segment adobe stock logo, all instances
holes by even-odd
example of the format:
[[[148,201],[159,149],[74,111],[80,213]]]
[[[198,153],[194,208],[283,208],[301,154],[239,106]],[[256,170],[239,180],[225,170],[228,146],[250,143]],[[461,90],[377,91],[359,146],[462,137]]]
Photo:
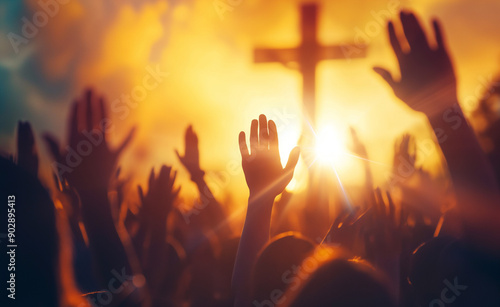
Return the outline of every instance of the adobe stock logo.
[[[458,277],[454,277],[453,284],[447,279],[442,280],[446,287],[441,291],[440,299],[434,299],[429,303],[429,307],[443,307],[454,302],[461,294],[461,292],[465,291],[469,286],[458,284]]]

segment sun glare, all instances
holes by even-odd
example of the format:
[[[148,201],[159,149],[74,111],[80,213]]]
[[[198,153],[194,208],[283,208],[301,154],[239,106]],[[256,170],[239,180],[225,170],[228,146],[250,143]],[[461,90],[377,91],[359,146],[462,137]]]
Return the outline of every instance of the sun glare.
[[[319,130],[316,136],[316,142],[315,149],[316,161],[323,164],[334,165],[342,163],[345,159],[346,148],[344,144],[342,135],[332,126],[322,126]]]

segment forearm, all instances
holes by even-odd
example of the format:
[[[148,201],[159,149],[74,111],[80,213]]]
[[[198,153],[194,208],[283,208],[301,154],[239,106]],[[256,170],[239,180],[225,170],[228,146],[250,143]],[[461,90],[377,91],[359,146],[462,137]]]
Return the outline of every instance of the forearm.
[[[128,261],[127,254],[119,236],[113,220],[107,196],[106,190],[96,190],[98,191],[81,192],[80,195],[82,206],[82,218],[88,237],[90,248],[97,262],[97,267],[103,281],[108,282],[113,276],[113,271],[121,272],[124,268],[128,274],[133,274]]]
[[[192,181],[196,184],[199,192],[202,209],[203,207],[206,212],[205,214],[209,215],[212,222],[210,225],[222,227],[222,229],[215,229],[217,234],[221,233],[225,234],[229,233],[227,223],[224,223],[225,215],[220,205],[217,201],[215,197],[210,189],[203,176],[199,177],[192,177]]]
[[[447,109],[435,116],[429,117],[429,121],[435,133],[447,163],[450,175],[458,194],[464,187],[485,193],[498,195],[498,187],[490,164],[480,146],[473,131],[469,125],[456,100],[448,104],[454,106]]]
[[[233,275],[232,286],[235,293],[236,301],[235,306],[242,306],[248,303],[250,282],[252,272],[260,250],[265,246],[269,239],[271,215],[274,198],[262,196],[258,198],[250,196],[249,201],[248,208],[244,225],[238,249]]]

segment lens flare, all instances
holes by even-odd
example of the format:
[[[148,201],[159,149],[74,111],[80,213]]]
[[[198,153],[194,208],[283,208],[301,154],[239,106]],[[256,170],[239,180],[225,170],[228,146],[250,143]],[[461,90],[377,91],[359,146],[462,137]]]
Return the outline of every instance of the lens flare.
[[[317,162],[324,164],[331,165],[337,165],[342,164],[345,160],[345,153],[347,152],[342,135],[332,126],[327,125],[320,128],[316,135],[316,139],[315,152]]]

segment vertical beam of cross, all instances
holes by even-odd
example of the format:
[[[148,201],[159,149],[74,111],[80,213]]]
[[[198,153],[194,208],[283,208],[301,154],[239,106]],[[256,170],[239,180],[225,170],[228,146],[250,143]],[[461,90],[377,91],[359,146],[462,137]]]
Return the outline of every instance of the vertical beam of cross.
[[[256,48],[254,51],[254,63],[263,63],[278,62],[287,65],[293,62],[298,63],[302,79],[303,124],[302,137],[307,138],[311,136],[310,129],[316,129],[316,67],[319,62],[325,60],[356,58],[361,58],[365,56],[365,48],[359,47],[360,53],[345,55],[345,50],[350,50],[350,45],[330,45],[324,46],[320,45],[317,38],[318,28],[318,6],[312,2],[301,6],[300,24],[301,44],[294,48]],[[315,140],[309,140],[310,145]]]

